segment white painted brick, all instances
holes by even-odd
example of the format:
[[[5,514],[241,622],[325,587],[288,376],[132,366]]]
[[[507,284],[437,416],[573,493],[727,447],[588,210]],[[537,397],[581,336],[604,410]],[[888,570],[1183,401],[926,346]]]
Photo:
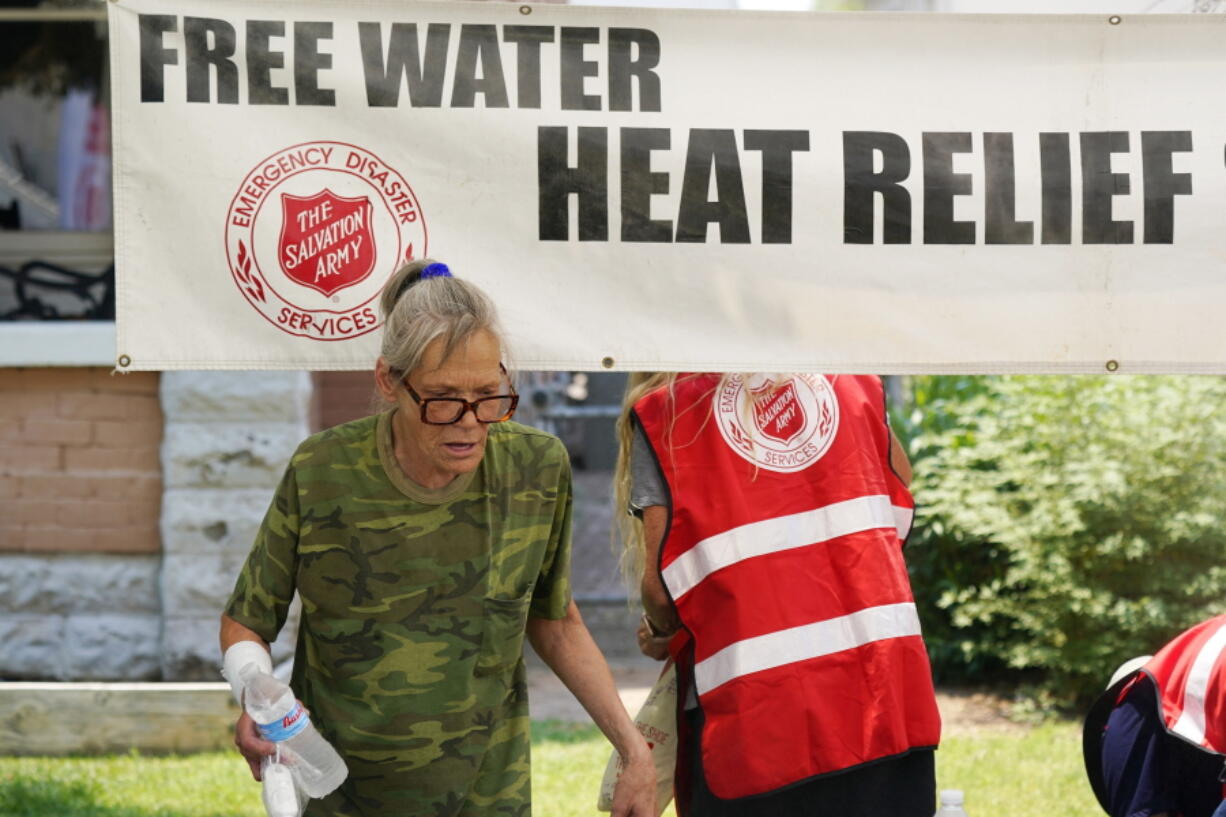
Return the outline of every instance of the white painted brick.
[[[141,616],[95,615],[69,617],[66,624],[64,641],[66,680],[86,681],[155,680],[161,675],[158,657],[160,628],[159,616],[151,615]]]
[[[0,615],[0,679],[65,680],[64,645],[65,618],[57,616]]]
[[[174,599],[173,611],[176,616],[185,617],[194,615],[216,621],[231,593],[245,558],[245,553],[219,550],[211,554],[166,554],[163,561],[162,588],[166,597]]]
[[[166,617],[164,624],[164,636],[161,651],[162,674],[165,680],[180,681],[216,681],[220,679],[221,655],[218,641],[219,617],[214,615],[211,619],[182,617]]]
[[[26,555],[0,555],[0,613],[57,615],[107,613],[149,614],[158,612],[158,557],[94,554],[55,554],[46,556]]]
[[[176,423],[167,425],[162,448],[163,480],[167,489],[192,488],[263,488],[271,492],[279,481],[289,459],[305,435],[301,430],[289,424],[257,423]]]
[[[311,389],[310,374],[305,372],[258,372],[195,371],[164,373],[161,380],[161,398],[164,412],[179,422],[196,420],[206,422],[230,421],[283,423],[300,426],[300,436],[305,436]]]
[[[307,432],[312,380],[306,372],[191,372],[164,374],[161,383],[161,399],[166,421],[162,452],[164,486],[161,527],[164,550],[160,584],[164,615],[159,660],[164,681],[216,680],[220,660],[218,642],[219,617],[290,457]],[[273,650],[278,661],[292,653],[296,616]]]
[[[275,487],[263,487],[255,489],[232,490],[222,489],[173,489],[164,494],[161,524],[163,547],[167,554],[207,554],[221,551],[241,553],[244,557],[253,543],[261,521],[272,499]]]

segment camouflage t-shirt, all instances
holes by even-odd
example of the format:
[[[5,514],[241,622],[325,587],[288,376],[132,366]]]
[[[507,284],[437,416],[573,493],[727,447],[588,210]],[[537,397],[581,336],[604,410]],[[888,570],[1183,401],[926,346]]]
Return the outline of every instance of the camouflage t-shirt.
[[[390,413],[329,429],[306,440],[293,456],[227,606],[226,614],[271,642],[283,624],[295,589],[303,599],[292,685],[319,729],[344,756],[351,774],[338,791],[309,805],[307,815],[530,815],[529,727],[522,647],[527,616],[562,619],[570,599],[571,473],[562,443],[548,434],[511,422],[491,425],[481,466],[434,493],[406,479],[392,454]]]

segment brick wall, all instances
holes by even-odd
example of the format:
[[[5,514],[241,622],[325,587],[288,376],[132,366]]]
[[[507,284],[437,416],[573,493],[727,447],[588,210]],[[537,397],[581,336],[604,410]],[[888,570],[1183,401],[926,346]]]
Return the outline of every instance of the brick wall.
[[[158,393],[159,375],[151,372],[113,376],[105,368],[0,368],[0,552],[49,553],[82,552],[145,554],[160,551],[159,521],[162,489],[160,454],[162,415]]]
[[[313,374],[313,401],[311,415],[311,429],[317,431],[372,414],[375,389],[373,371],[337,371],[333,372],[317,372]]]

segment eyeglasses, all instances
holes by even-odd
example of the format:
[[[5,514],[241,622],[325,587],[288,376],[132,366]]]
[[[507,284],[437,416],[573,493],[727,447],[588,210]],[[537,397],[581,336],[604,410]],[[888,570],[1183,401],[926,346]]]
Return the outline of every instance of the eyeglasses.
[[[460,421],[466,411],[471,410],[479,423],[488,424],[506,421],[512,417],[518,405],[519,396],[511,386],[511,394],[494,395],[471,401],[460,398],[422,398],[408,382],[407,377],[403,381],[409,395],[419,407],[422,422],[433,425],[444,425],[453,424]]]

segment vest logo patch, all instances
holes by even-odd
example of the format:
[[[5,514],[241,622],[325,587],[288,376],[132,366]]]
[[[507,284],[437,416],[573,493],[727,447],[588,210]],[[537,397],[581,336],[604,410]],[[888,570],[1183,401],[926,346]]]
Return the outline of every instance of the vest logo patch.
[[[730,374],[723,380],[717,400],[717,416],[719,429],[726,443],[740,456],[759,467],[782,473],[798,472],[817,462],[829,449],[837,433],[839,421],[838,403],[828,380],[824,376],[806,373],[793,375],[780,383],[774,376],[759,374]]]

